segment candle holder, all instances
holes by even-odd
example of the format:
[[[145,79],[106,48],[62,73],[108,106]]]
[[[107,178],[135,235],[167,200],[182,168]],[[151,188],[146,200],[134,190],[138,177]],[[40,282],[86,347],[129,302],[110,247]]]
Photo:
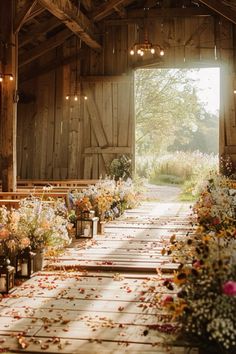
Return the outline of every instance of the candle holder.
[[[20,252],[18,254],[16,258],[16,276],[20,278],[30,278],[31,276],[34,272],[34,259],[36,254],[33,252],[32,252],[30,247],[28,247],[26,248]]]
[[[82,211],[77,218],[76,223],[76,238],[93,238],[93,236],[97,234],[97,229],[98,217],[94,217],[92,212],[86,211]]]
[[[10,260],[4,256],[0,256],[0,293],[9,293],[9,292],[14,286],[14,273],[15,269],[14,267],[10,265]]]

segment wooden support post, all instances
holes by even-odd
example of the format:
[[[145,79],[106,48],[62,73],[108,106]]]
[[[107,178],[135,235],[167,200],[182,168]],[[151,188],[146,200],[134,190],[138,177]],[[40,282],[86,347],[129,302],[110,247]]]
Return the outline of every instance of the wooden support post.
[[[1,46],[0,55],[0,68],[3,80],[0,84],[0,96],[1,102],[0,106],[1,144],[1,167],[2,191],[16,191],[16,177],[17,173],[16,158],[16,149],[17,109],[17,37],[13,32],[13,28],[16,0],[0,0],[0,48]],[[12,74],[13,80],[10,79]]]

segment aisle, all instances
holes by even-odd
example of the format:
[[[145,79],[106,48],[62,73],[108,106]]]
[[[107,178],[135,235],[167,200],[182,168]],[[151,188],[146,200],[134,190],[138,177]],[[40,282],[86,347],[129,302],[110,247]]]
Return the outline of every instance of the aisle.
[[[137,272],[156,273],[156,268],[160,268],[167,271],[176,269],[177,265],[170,263],[168,257],[161,257],[161,252],[164,240],[168,240],[174,232],[179,237],[185,237],[186,233],[189,229],[189,223],[186,219],[190,211],[188,203],[151,203],[145,202],[140,208],[129,210],[119,219],[108,223],[105,228],[105,236],[98,235],[90,242],[86,244],[86,253],[80,242],[78,242],[78,248],[68,249],[66,253],[52,264],[53,268],[59,270],[62,268],[73,269],[102,270],[106,269],[121,272],[133,271]]]
[[[173,268],[167,257],[161,256],[162,243],[174,233],[179,237],[184,237],[190,227],[186,219],[189,212],[189,205],[177,203],[162,204],[154,203],[144,203],[140,208],[127,212],[120,220],[107,224],[105,236],[98,236],[82,248],[79,243],[68,249],[58,262],[51,263],[51,270],[46,270],[36,275],[16,289],[8,298],[4,298],[0,303],[1,318],[0,325],[0,351],[19,353],[23,352],[32,353],[111,353],[160,353],[185,354],[188,350],[180,347],[168,348],[160,321],[168,315],[162,310],[156,310],[153,298],[156,290],[161,294],[166,294],[166,289],[162,285],[163,281],[170,276]],[[163,268],[166,272],[164,277],[156,277],[156,268]],[[193,349],[190,354],[196,353]]]

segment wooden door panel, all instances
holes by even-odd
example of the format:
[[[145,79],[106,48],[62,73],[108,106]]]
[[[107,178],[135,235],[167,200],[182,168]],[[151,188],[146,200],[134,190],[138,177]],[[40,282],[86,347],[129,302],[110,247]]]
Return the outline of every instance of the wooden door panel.
[[[84,178],[98,178],[108,173],[109,166],[112,160],[120,155],[125,154],[131,155],[134,148],[134,105],[133,82],[133,75],[122,77],[95,77],[83,78],[82,85],[83,96],[89,97],[84,104],[83,120],[84,122],[84,137],[88,137],[94,135],[95,139],[85,139],[84,144]]]

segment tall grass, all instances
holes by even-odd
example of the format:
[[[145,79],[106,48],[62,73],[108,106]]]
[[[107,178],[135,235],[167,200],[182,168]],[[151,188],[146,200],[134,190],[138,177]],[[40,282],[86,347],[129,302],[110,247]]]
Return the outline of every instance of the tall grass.
[[[153,157],[155,156],[136,157],[136,172],[138,176],[146,178],[152,183],[159,184],[183,184],[183,189],[190,193],[197,193],[198,185],[202,183],[203,179],[206,179],[210,172],[211,171],[218,171],[218,155],[202,153],[198,151],[190,152],[176,151],[176,152],[163,155],[164,156]]]

